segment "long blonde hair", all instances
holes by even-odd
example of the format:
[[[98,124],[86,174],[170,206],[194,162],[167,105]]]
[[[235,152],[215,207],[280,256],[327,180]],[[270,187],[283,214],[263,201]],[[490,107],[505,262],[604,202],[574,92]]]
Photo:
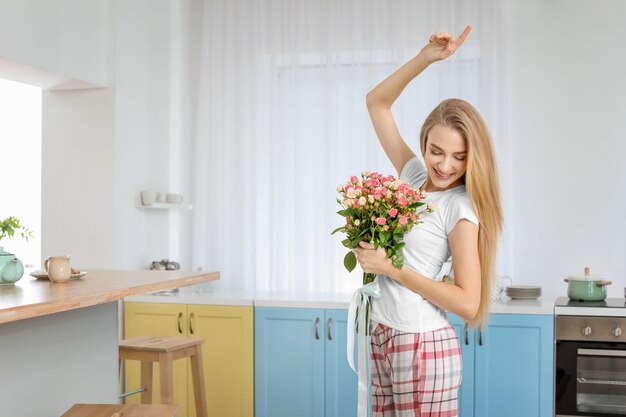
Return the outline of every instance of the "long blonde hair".
[[[496,162],[491,137],[485,122],[476,109],[466,101],[459,99],[447,99],[440,103],[425,120],[420,133],[421,152],[425,155],[427,137],[430,130],[434,125],[440,125],[454,129],[460,133],[465,140],[467,148],[467,166],[464,180],[471,205],[479,220],[478,248],[481,271],[481,296],[478,312],[475,318],[470,321],[470,325],[483,327],[487,320],[490,295],[495,266],[497,242],[503,227],[503,217],[501,205]]]

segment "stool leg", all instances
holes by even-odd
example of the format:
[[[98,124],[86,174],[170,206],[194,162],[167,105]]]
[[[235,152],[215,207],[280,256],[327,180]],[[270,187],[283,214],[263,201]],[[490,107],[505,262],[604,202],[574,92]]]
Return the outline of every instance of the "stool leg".
[[[194,396],[197,417],[207,417],[208,412],[207,407],[205,386],[202,353],[201,345],[197,345],[195,348],[195,352],[190,356],[192,376],[193,380]]]
[[[160,378],[161,404],[173,404],[173,355],[170,353],[160,353],[159,356]]]
[[[153,395],[152,396],[153,387],[152,389],[153,375],[153,363],[150,361],[141,361],[141,388],[145,388],[145,391],[141,392],[141,404],[151,404]]]

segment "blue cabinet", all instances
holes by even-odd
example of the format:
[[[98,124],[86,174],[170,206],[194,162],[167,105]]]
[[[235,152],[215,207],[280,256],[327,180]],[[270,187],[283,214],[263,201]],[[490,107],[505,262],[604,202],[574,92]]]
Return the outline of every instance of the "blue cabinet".
[[[462,347],[463,363],[463,380],[460,395],[460,415],[464,417],[551,417],[553,409],[553,316],[547,315],[491,314],[487,327],[483,331],[475,330],[465,331],[464,321],[451,313],[449,317],[457,332]]]
[[[348,365],[346,357],[346,340],[347,310],[292,308],[276,308],[256,307],[255,312],[255,417],[340,417],[356,415],[357,395],[357,376]]]

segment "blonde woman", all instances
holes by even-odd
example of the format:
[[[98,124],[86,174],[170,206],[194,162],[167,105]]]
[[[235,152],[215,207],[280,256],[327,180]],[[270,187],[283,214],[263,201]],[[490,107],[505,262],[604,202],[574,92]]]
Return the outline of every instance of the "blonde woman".
[[[494,268],[497,240],[502,228],[502,215],[494,154],[490,136],[484,121],[474,107],[460,99],[445,100],[436,107],[426,119],[420,133],[420,144],[424,162],[418,159],[399,133],[391,111],[392,105],[410,81],[430,65],[453,55],[470,33],[469,25],[456,40],[447,32],[435,32],[425,47],[413,58],[374,88],[367,96],[367,105],[372,123],[382,147],[397,171],[400,179],[424,190],[435,211],[422,217],[423,222],[405,236],[406,245],[403,250],[405,261],[403,269],[395,268],[382,249],[375,250],[367,241],[354,251],[363,271],[376,274],[382,297],[373,300],[371,313],[372,327],[371,338],[372,416],[426,416],[453,417],[458,415],[457,398],[462,369],[460,344],[445,312],[454,313],[477,327],[483,324],[488,313],[489,291]],[[435,278],[450,255],[455,278],[454,285],[441,282]]]

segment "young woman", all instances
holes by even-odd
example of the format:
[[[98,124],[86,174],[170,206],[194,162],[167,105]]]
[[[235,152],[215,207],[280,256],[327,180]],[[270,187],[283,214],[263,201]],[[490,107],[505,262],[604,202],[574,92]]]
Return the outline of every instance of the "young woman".
[[[372,386],[372,416],[424,416],[452,417],[458,415],[457,400],[462,368],[459,342],[445,312],[454,313],[476,326],[483,324],[488,313],[489,293],[494,268],[497,240],[502,228],[502,215],[494,154],[490,136],[484,121],[474,107],[461,99],[448,99],[439,104],[426,119],[420,133],[420,144],[424,162],[418,159],[400,135],[390,108],[408,83],[434,62],[448,58],[461,46],[471,31],[468,25],[457,39],[444,32],[435,32],[420,53],[383,81],[367,95],[367,107],[379,141],[402,180],[427,192],[427,201],[432,203],[435,212],[422,215],[423,223],[415,226],[405,237],[406,245],[403,250],[405,261],[403,269],[395,268],[382,249],[375,250],[367,241],[354,251],[363,271],[377,274],[381,297],[372,301],[371,364]],[[436,279],[442,265],[451,255],[455,281],[453,286]]]

